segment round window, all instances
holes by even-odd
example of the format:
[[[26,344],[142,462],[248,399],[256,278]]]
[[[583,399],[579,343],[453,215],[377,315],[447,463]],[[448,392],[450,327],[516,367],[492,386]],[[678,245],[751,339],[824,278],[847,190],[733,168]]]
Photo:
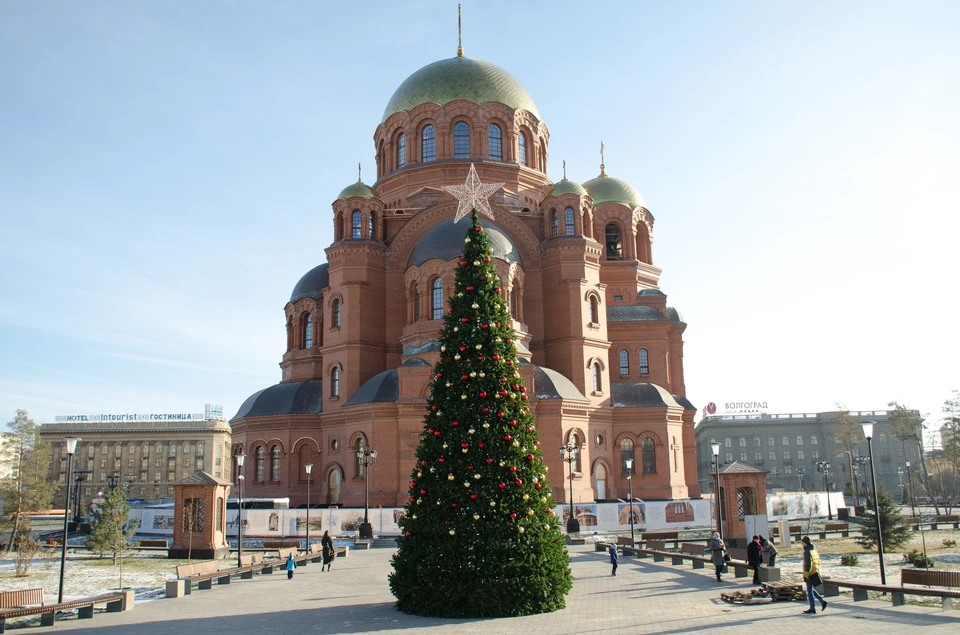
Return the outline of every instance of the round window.
[[[595,437],[595,442],[598,447],[602,447],[604,444],[604,440],[605,442],[604,436],[601,434],[597,434]]]
[[[330,447],[333,452],[337,452],[338,451],[340,446],[339,441],[338,439],[332,439],[330,443]]]

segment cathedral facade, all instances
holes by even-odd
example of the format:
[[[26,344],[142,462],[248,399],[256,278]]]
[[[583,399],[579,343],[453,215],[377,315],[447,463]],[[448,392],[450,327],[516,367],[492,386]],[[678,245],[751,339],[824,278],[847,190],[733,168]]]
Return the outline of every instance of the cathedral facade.
[[[421,68],[397,87],[374,134],[378,178],[371,187],[359,181],[343,189],[331,206],[335,241],[325,249],[326,260],[299,279],[284,310],[287,335],[280,382],[248,397],[232,420],[233,454],[245,453],[245,495],[259,497],[290,497],[292,506],[305,506],[309,463],[313,504],[363,505],[365,478],[371,505],[403,506],[439,349],[437,339],[470,218],[454,223],[457,201],[440,187],[463,184],[473,163],[482,182],[504,184],[489,200],[495,219],[481,222],[493,242],[503,298],[511,311],[523,376],[547,460],[556,501],[590,502],[628,497],[627,464],[632,459],[633,496],[650,501],[699,497],[692,404],[685,397],[682,335],[687,325],[659,287],[660,272],[652,257],[653,216],[633,186],[605,172],[581,184],[565,178],[553,184],[547,176],[550,133],[531,96],[513,76],[495,65],[459,55]],[[378,452],[375,466],[364,468],[356,455],[359,444]],[[573,464],[562,463],[558,449],[572,444],[581,448]]]

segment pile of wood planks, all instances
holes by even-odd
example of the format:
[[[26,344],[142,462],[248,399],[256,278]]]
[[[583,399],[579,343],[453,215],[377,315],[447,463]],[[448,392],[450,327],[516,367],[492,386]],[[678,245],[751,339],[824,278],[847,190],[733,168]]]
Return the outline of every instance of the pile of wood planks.
[[[776,601],[787,601],[806,600],[806,594],[804,586],[796,583],[781,581],[765,582],[761,584],[761,589]]]
[[[750,591],[735,591],[721,592],[721,599],[734,604],[741,604],[746,600],[755,597],[759,597],[765,595],[765,592],[761,589],[754,589]]]

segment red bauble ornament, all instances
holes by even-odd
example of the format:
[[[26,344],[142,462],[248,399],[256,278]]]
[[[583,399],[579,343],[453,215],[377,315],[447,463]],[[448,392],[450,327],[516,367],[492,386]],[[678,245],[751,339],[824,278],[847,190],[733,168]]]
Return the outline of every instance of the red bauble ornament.
[[[485,263],[489,263],[490,261],[490,257],[485,257],[484,261]]]
[[[457,503],[455,502],[453,502],[452,504],[451,502],[451,506],[455,508],[457,507]]]
[[[540,483],[536,483],[534,488],[538,490],[542,488],[541,487]]]
[[[540,445],[540,441],[539,440],[535,440],[534,443],[535,446],[539,446]]]
[[[512,439],[512,436],[508,434],[503,436],[504,440],[509,441],[513,440]]]
[[[483,443],[481,443],[483,442],[479,443],[478,447],[481,449],[483,449],[485,447]]]
[[[466,350],[466,346],[460,346],[459,349],[462,353],[463,352]]]
[[[501,390],[499,394],[504,397],[506,397],[508,393],[508,391],[506,390]]]
[[[497,415],[498,418],[504,418],[504,416],[505,416],[503,412],[498,412]]]
[[[478,361],[482,361],[484,360],[484,356],[482,355],[478,356]]]
[[[498,361],[500,358],[498,354],[494,354],[492,357],[494,361]]]
[[[525,386],[521,386],[519,390],[520,390],[521,393],[526,393],[526,388]]]
[[[507,338],[506,341],[508,343],[512,343],[512,338]]]
[[[441,457],[437,460],[441,463],[443,463],[445,462],[445,458],[444,457]]]
[[[438,377],[436,378],[441,378],[443,377],[443,373],[442,372],[438,372],[436,376]]]
[[[488,413],[489,411],[489,409],[485,407],[482,410],[483,413]]]
[[[513,361],[511,360],[507,360],[507,362],[506,362],[508,366],[513,366]]]
[[[515,481],[515,485],[519,487],[522,486],[522,480],[518,479]]]
[[[468,318],[467,317],[463,317],[462,319],[461,317],[461,323],[466,323],[468,322]]]
[[[467,291],[473,291],[474,289],[475,288],[471,285],[468,285],[466,288]]]
[[[500,293],[501,292],[501,288],[500,287],[496,287],[495,290],[496,293]]]
[[[469,375],[465,374],[464,373],[461,377],[461,379],[465,381],[469,379]]]
[[[479,394],[479,395],[481,398],[485,398],[487,397],[487,393],[485,391],[481,391]]]
[[[415,480],[412,480],[410,484],[411,487],[416,487],[417,483]]]
[[[506,486],[505,483],[501,482],[498,485],[499,488],[501,489],[505,489]]]
[[[508,422],[512,426],[516,426],[517,424],[517,423],[516,419],[512,419]]]
[[[434,432],[435,437],[439,437],[441,434],[441,432],[439,430]]]
[[[535,457],[531,454],[528,454],[526,458],[527,458],[528,461],[533,461]]]
[[[517,470],[516,466],[511,466],[509,469],[510,472],[515,473]]]
[[[476,493],[474,493],[470,495],[471,500],[476,500],[478,496]]]
[[[488,329],[488,324],[485,323],[481,325],[481,328],[484,330]]]
[[[408,537],[410,537],[412,534],[412,532],[408,530],[408,531],[405,532],[405,536]]]
[[[457,421],[453,421],[452,424],[453,427],[457,427],[459,426],[459,422]]]
[[[528,397],[524,394],[521,395],[521,400],[523,401],[527,401],[528,399]]]
[[[425,466],[429,463],[428,462],[427,460],[422,460],[422,465]]]
[[[431,406],[431,409],[434,411],[438,410],[437,409],[437,405],[435,404]]]
[[[483,231],[483,227],[478,225],[475,229],[476,229],[477,232],[481,232]]]
[[[455,312],[454,311],[454,306],[453,308],[452,306],[448,308],[448,312],[451,313]]]
[[[516,519],[517,515],[516,513],[511,513],[510,516],[511,519]]]
[[[528,407],[525,407],[523,408],[524,412],[529,413],[530,411]]]
[[[468,448],[469,446],[469,444],[465,442],[464,441],[461,445],[462,448]]]
[[[461,266],[465,266],[467,265],[467,261],[465,260],[461,260]]]
[[[512,389],[515,391],[519,389],[519,385],[515,383],[513,384],[512,385]]]
[[[472,471],[474,469],[472,465],[468,465],[467,468],[468,471]]]
[[[526,429],[527,432],[532,432],[533,430],[534,429],[530,426],[527,426]]]
[[[409,499],[410,504],[415,502],[415,498],[411,496]],[[408,534],[409,536],[409,533]]]
[[[493,459],[489,457],[486,459],[486,463],[490,464],[491,463],[493,462]]]
[[[420,495],[425,495],[427,494],[427,490],[425,489],[421,489],[420,493],[422,494]]]

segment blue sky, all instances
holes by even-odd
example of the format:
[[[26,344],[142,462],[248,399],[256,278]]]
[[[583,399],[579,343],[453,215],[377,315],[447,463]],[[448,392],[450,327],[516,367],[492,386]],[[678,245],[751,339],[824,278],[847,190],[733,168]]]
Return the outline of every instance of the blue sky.
[[[956,248],[960,191],[960,4],[953,2],[464,2],[464,53],[503,66],[527,86],[550,130],[550,177],[559,181],[563,159],[570,178],[583,182],[598,175],[600,140],[605,141],[607,172],[637,186],[655,217],[654,260],[664,270],[661,287],[686,318],[686,391],[693,403],[766,400],[774,412],[817,412],[842,403],[855,410],[874,410],[895,399],[938,418],[941,404],[960,385]],[[0,2],[0,413],[5,421],[21,406],[41,422],[69,412],[200,412],[204,403],[222,403],[231,417],[246,396],[277,381],[285,341],[283,307],[300,275],[322,261],[332,235],[330,203],[363,163],[366,182],[374,180],[373,132],[394,89],[419,67],[456,54],[456,2],[32,2]]]

